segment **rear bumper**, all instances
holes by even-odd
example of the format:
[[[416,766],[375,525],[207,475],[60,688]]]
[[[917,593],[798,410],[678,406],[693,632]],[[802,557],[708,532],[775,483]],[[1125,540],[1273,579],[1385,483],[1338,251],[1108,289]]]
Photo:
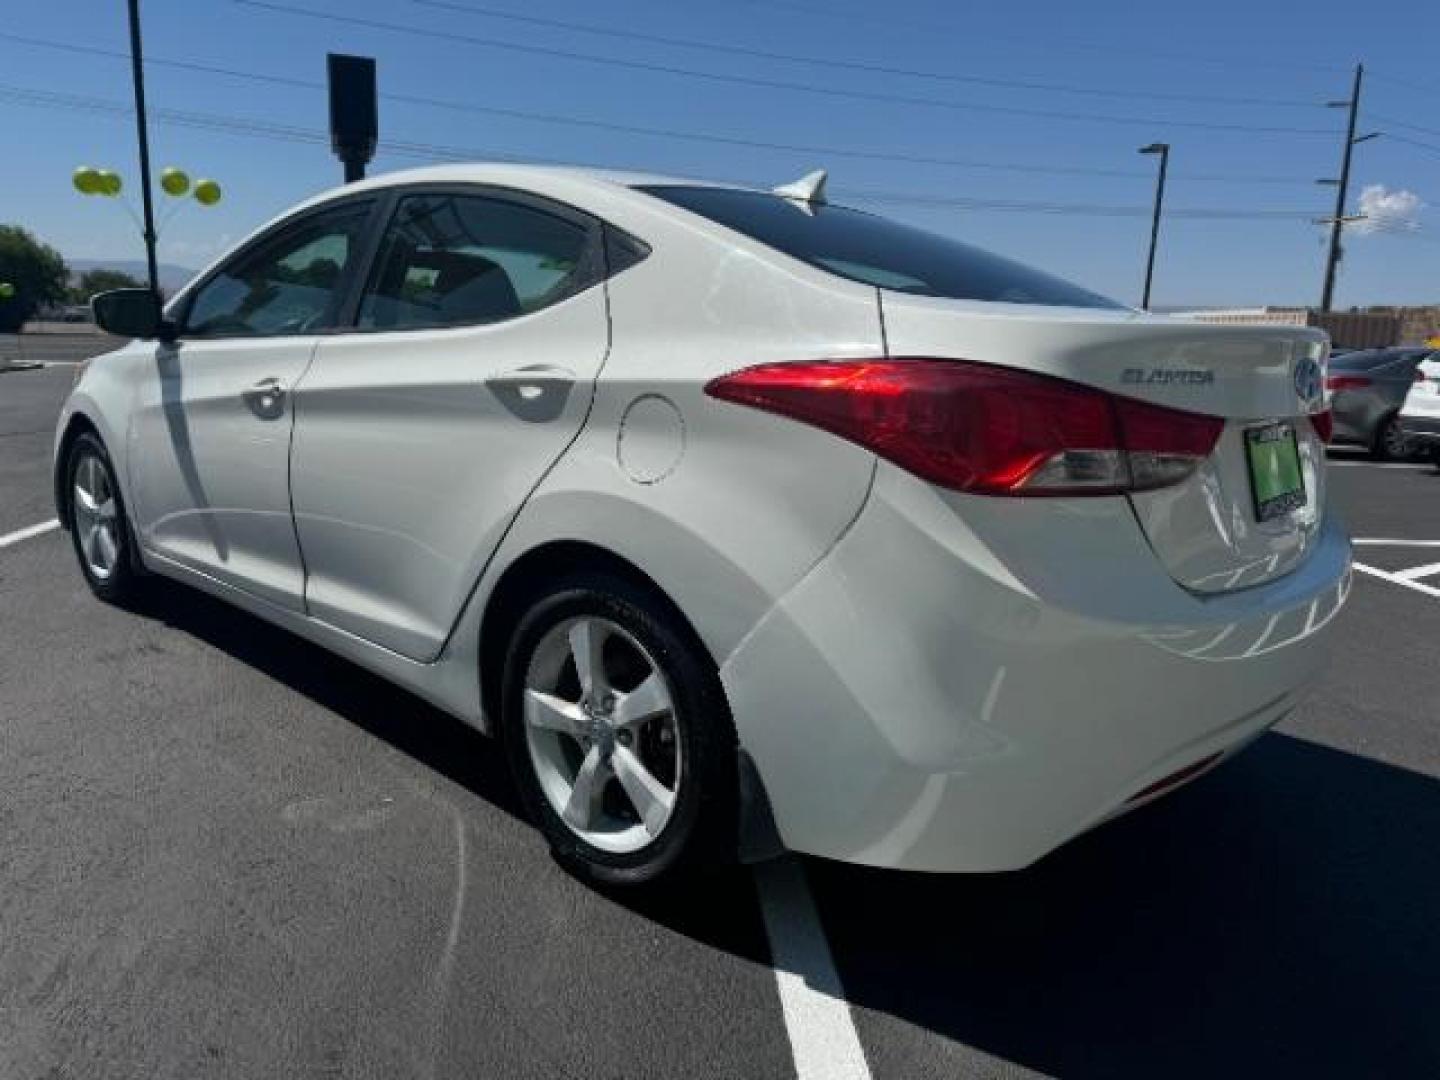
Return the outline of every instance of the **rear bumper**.
[[[1400,419],[1401,429],[1407,437],[1420,440],[1440,440],[1440,416],[1430,417],[1401,414]]]
[[[775,606],[721,667],[739,732],[763,779],[783,842],[794,850],[870,865],[930,871],[996,871],[1024,867],[1079,833],[1131,807],[1150,786],[1210,756],[1240,747],[1286,715],[1316,672],[1330,628],[1349,587],[1349,542],[1332,520],[1303,564],[1274,583],[1204,599],[1177,587],[1150,550],[1124,500],[1002,500],[946,495],[882,463],[871,500],[836,548]]]

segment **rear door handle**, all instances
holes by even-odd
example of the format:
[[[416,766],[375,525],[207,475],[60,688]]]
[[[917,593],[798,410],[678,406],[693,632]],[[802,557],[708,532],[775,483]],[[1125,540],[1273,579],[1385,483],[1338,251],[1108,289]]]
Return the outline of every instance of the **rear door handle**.
[[[250,409],[263,419],[274,419],[283,412],[284,400],[287,390],[283,382],[277,378],[271,377],[262,380],[241,392],[242,398]]]
[[[545,364],[534,364],[510,370],[487,378],[485,383],[492,391],[516,394],[523,399],[533,399],[551,390],[569,389],[578,380],[575,372],[560,366]]]

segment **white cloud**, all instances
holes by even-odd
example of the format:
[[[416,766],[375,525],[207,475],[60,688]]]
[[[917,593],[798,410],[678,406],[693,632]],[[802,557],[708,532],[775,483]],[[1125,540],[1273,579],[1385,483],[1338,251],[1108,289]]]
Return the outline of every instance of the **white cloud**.
[[[1354,223],[1351,227],[1354,232],[1363,234],[1418,229],[1420,225],[1419,217],[1426,205],[1420,197],[1406,189],[1391,189],[1382,184],[1373,184],[1365,186],[1359,197],[1358,212],[1366,216],[1366,220]]]

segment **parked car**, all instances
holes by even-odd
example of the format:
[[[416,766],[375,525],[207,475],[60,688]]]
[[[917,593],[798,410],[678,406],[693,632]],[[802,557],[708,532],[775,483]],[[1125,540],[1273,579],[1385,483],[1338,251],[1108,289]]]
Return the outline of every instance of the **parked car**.
[[[1301,327],[1204,325],[1148,315],[965,244],[827,202],[821,174],[771,192],[581,169],[443,166],[368,180],[315,198],[261,228],[160,310],[143,289],[96,298],[101,326],[140,339],[89,364],[62,410],[56,437],[56,499],[86,581],[101,599],[126,602],[157,573],[212,593],[390,678],[500,739],[526,805],[562,861],[596,881],[638,885],[694,865],[791,849],[864,864],[932,871],[1011,870],[1197,776],[1291,713],[1313,683],[1349,581],[1349,542],[1326,504],[1323,333]]]
[[[1416,378],[1417,367],[1432,349],[1399,347],[1353,351],[1331,356],[1326,386],[1334,418],[1334,442],[1364,445],[1378,460],[1405,458],[1413,450],[1398,420],[1401,407]]]
[[[1440,351],[1432,353],[1417,366],[1415,378],[1400,413],[1400,425],[1407,439],[1418,449],[1440,462]]]

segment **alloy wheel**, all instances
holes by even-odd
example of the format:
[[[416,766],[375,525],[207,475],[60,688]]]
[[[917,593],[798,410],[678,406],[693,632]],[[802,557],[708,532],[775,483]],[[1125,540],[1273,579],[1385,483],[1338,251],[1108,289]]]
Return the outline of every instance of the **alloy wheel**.
[[[533,652],[524,683],[524,726],[530,756],[540,788],[551,808],[575,836],[596,848],[616,855],[639,851],[660,836],[673,815],[680,788],[683,760],[680,729],[671,689],[655,658],[629,633],[609,618],[583,616],[559,622],[544,635]]]
[[[73,522],[82,558],[90,574],[99,581],[107,581],[115,571],[121,550],[117,501],[113,480],[105,463],[94,453],[85,453],[77,463],[73,476],[72,506]]]

